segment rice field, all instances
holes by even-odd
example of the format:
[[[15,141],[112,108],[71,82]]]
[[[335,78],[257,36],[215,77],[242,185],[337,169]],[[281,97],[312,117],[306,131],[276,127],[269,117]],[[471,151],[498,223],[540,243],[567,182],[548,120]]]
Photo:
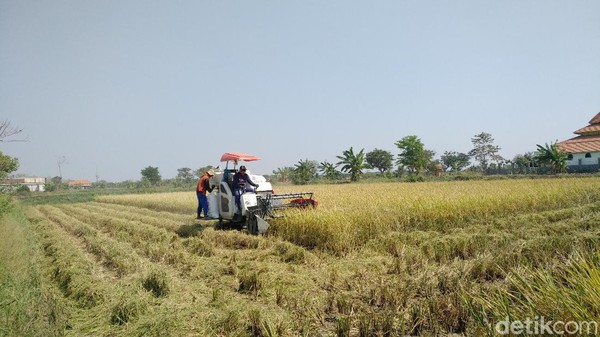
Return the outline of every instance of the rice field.
[[[307,248],[321,248],[338,254],[362,247],[368,241],[387,233],[419,230],[446,233],[475,222],[484,223],[499,217],[571,207],[600,201],[600,179],[539,179],[534,180],[518,180],[463,182],[441,182],[421,184],[389,183],[343,185],[287,186],[276,192],[282,193],[291,192],[299,188],[313,191],[321,204],[319,208],[309,212],[301,211],[273,223],[272,235]],[[180,192],[148,195],[134,195],[100,196],[97,201],[189,214],[197,202],[194,193]]]
[[[553,307],[562,292],[546,283],[578,271],[588,295],[600,292],[583,280],[594,271],[594,258],[600,239],[600,179],[594,178],[547,179],[416,183],[384,183],[277,187],[277,192],[313,191],[320,204],[317,209],[286,211],[286,217],[272,221],[268,235],[255,237],[235,230],[216,230],[214,221],[195,221],[196,198],[193,192],[101,196],[92,202],[29,206],[24,208],[26,226],[31,232],[40,257],[40,278],[56,304],[54,323],[64,335],[137,336],[462,336],[496,335],[489,325],[507,314],[567,315],[577,302],[577,291],[570,294],[570,307]],[[597,315],[587,305],[577,309],[578,317]],[[580,268],[569,269],[570,261],[578,261]],[[528,284],[536,284],[539,291],[529,292]]]

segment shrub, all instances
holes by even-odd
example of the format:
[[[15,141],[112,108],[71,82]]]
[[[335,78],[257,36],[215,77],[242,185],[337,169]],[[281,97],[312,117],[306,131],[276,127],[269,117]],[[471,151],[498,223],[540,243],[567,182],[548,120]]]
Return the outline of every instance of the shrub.
[[[15,191],[14,194],[20,196],[28,196],[32,193],[31,192],[28,186],[24,185],[20,185]]]
[[[3,194],[0,193],[0,217],[4,214],[8,212],[12,207],[12,201],[9,195]]]

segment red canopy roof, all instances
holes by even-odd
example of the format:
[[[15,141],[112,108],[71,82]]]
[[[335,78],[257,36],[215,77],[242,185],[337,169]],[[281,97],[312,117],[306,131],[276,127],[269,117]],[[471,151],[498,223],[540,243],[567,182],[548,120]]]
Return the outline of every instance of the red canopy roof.
[[[240,153],[231,152],[229,153],[224,153],[221,158],[221,162],[229,161],[233,161],[237,163],[237,161],[249,161],[247,162],[259,160],[262,158],[252,155]]]

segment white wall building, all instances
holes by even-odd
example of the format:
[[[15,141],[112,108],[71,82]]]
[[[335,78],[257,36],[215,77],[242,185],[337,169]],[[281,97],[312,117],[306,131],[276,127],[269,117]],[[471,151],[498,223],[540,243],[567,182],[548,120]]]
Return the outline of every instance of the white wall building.
[[[576,170],[597,171],[600,167],[600,112],[589,122],[589,125],[574,132],[578,136],[557,144],[558,148],[563,151],[568,153],[568,159],[567,163],[570,169]]]
[[[26,177],[24,178],[17,178],[5,179],[0,181],[0,185],[4,186],[17,187],[20,185],[24,185],[28,187],[30,191],[35,192],[41,192],[45,191],[45,187],[46,179],[39,177]]]

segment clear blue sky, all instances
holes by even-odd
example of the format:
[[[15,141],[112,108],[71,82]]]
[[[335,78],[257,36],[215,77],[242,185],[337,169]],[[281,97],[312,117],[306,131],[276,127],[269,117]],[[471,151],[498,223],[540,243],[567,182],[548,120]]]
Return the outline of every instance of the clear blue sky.
[[[470,151],[472,136],[483,131],[491,133],[507,158],[536,149],[535,144],[567,139],[600,111],[600,0],[406,1],[127,1],[58,1],[0,0],[0,117],[23,129],[30,142],[0,144],[0,151],[20,159],[19,173],[51,177],[58,175],[57,158],[64,155],[69,162],[62,168],[65,179],[102,179],[113,181],[139,178],[142,167],[158,166],[163,178],[175,177],[177,168],[216,165],[222,153],[232,151],[256,154],[264,160],[247,165],[255,173],[269,174],[278,167],[292,166],[302,159],[336,162],[336,156],[352,146],[367,151],[377,148],[399,153],[394,143],[406,135],[416,135],[439,156],[445,151]]]

